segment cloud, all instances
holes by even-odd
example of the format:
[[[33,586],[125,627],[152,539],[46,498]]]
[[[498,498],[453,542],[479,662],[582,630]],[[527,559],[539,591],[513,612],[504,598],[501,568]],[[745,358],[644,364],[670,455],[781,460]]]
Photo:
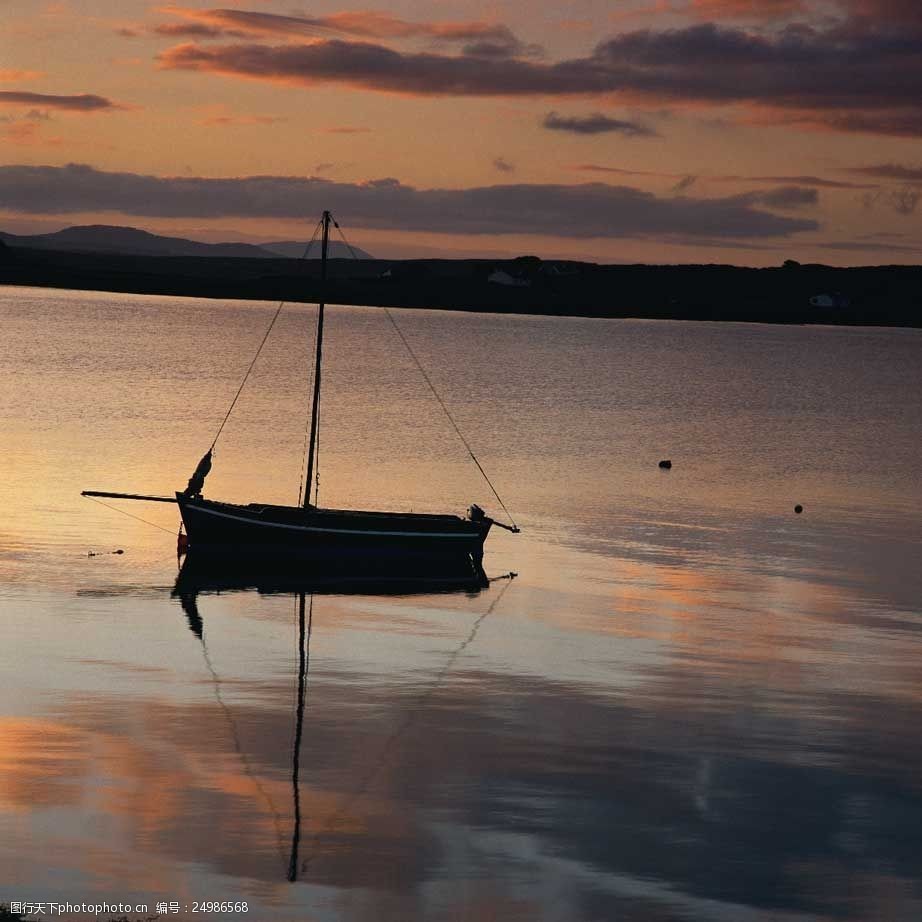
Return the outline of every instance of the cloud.
[[[621,89],[663,100],[693,104],[748,104],[765,113],[768,121],[798,122],[806,127],[903,135],[922,134],[922,106],[917,89],[922,82],[922,40],[912,33],[896,36],[874,28],[847,29],[837,25],[824,30],[804,25],[789,26],[776,33],[750,32],[707,24],[660,32],[643,31],[623,34],[599,45],[592,57],[616,78]]]
[[[771,31],[749,31],[707,23],[660,31],[644,30],[625,32],[600,43],[586,56],[549,62],[509,54],[497,56],[397,50],[377,42],[319,38],[310,41],[272,45],[256,42],[216,45],[185,43],[166,50],[158,57],[162,68],[207,72],[297,85],[338,84],[373,91],[428,96],[585,96],[616,94],[659,104],[748,108],[750,120],[797,125],[806,129],[911,136],[922,136],[922,31],[888,29],[886,20],[871,22],[855,19],[819,28],[802,24]],[[580,126],[606,128],[602,120],[552,116],[550,127],[580,132]],[[471,29],[457,25],[453,36]],[[266,17],[270,14],[246,13],[246,17]],[[631,130],[615,123],[611,130]]]
[[[672,193],[678,195],[682,194],[691,188],[698,181],[698,176],[694,175],[688,175],[681,178],[672,189]]]
[[[186,22],[182,23],[167,23],[154,26],[151,31],[156,34],[168,37],[199,37],[203,38],[216,37],[231,34],[220,28],[197,22]],[[236,32],[236,36],[242,36],[246,33]]]
[[[0,68],[0,83],[7,82],[17,82],[29,79],[35,79],[43,76],[42,72],[17,69],[4,68]]]
[[[718,19],[746,19],[769,20],[785,18],[805,11],[804,0],[692,0],[690,11],[699,18],[711,20]]]
[[[40,131],[40,126],[33,122],[23,122],[14,122],[10,127],[4,129],[0,134],[7,142],[15,144],[30,144],[38,142]]]
[[[922,197],[922,193],[917,186],[905,185],[897,188],[883,189],[867,193],[862,197],[861,202],[864,209],[871,212],[877,205],[882,203],[888,206],[899,215],[909,216],[914,214]]]
[[[775,215],[737,197],[722,199],[663,198],[629,187],[603,184],[561,185],[514,184],[464,189],[417,189],[390,178],[358,183],[338,183],[316,177],[255,176],[235,178],[160,177],[129,173],[104,172],[85,165],[72,164],[64,167],[14,165],[0,166],[0,199],[7,210],[33,214],[63,214],[81,212],[109,212],[146,217],[302,217],[330,207],[353,227],[394,230],[398,218],[401,230],[473,234],[546,234],[579,238],[674,237],[730,240],[782,237],[819,228],[816,222]]]
[[[590,172],[628,176],[641,176],[658,178],[679,179],[684,178],[679,174],[667,173],[652,171],[629,170],[605,165],[587,163],[571,165],[571,169],[583,172]]]
[[[874,23],[878,23],[922,26],[922,7],[917,0],[840,0],[851,19],[857,22],[868,21]]]
[[[915,48],[888,47],[884,42],[833,41],[834,35],[807,27],[787,29],[778,34],[765,34],[707,24],[660,32],[641,31],[622,34],[598,46],[593,57],[619,87],[664,98],[716,102],[753,101],[794,108],[883,104],[890,106],[897,100],[915,103],[916,88],[886,72],[884,61],[867,60],[865,54],[874,47],[892,62],[895,58],[911,64]],[[865,83],[873,75],[872,85]]]
[[[922,136],[922,109],[918,111],[905,109],[879,113],[869,113],[835,114],[806,116],[799,121],[806,127],[811,127],[838,132],[886,135],[897,137],[911,137]],[[784,124],[783,118],[774,121],[778,124]]]
[[[265,126],[288,121],[287,117],[276,116],[240,115],[221,114],[203,117],[196,123],[206,126]]]
[[[0,139],[10,144],[22,146],[41,146],[56,147],[63,143],[62,137],[49,137],[44,132],[47,122],[51,121],[51,116],[47,113],[37,110],[31,110],[20,116],[6,116],[0,117],[0,124],[7,126],[0,129]]]
[[[691,178],[685,174],[670,173],[654,171],[630,170],[592,163],[572,164],[571,169],[583,172],[607,173],[628,176],[640,176],[678,180],[680,184],[696,179],[705,182],[712,182],[742,184],[751,183],[770,183],[774,185],[793,185],[837,189],[878,189],[878,184],[853,183],[806,175],[747,176],[743,175],[699,175]]]
[[[543,126],[550,130],[568,132],[583,135],[591,135],[607,133],[620,133],[627,136],[655,136],[656,132],[640,123],[614,119],[597,112],[587,116],[562,116],[553,111],[544,116]]]
[[[816,205],[819,199],[817,190],[813,188],[806,188],[794,186],[782,186],[769,190],[748,192],[732,197],[729,201],[736,201],[750,205],[759,205],[771,208],[782,209],[794,209],[809,206]],[[689,175],[680,179],[672,190],[673,194],[681,195],[698,182],[699,176]]]
[[[515,169],[515,165],[509,162],[502,157],[498,157],[493,160],[493,167],[498,171],[506,173],[513,172]]]
[[[0,91],[0,104],[5,104],[41,106],[69,111],[88,112],[121,108],[111,101],[103,97],[89,94],[71,95],[51,95],[28,92],[14,92]]]
[[[512,58],[494,58],[475,55],[447,55],[428,52],[403,53],[378,44],[337,40],[318,40],[308,44],[270,46],[259,44],[243,44],[206,47],[195,43],[187,43],[168,49],[158,56],[161,68],[207,72],[295,84],[338,83],[380,92],[390,92],[424,96],[481,96],[598,93],[617,88],[611,76],[587,62],[566,62],[551,65]]]
[[[817,10],[818,5],[810,0],[690,0],[687,11],[702,20],[744,20],[775,21],[799,16],[808,17],[813,11],[833,16],[838,12],[847,22],[858,23],[865,21],[897,23],[922,23],[922,10],[917,0],[831,0],[827,10]]]
[[[313,17],[277,14],[255,11],[223,9],[198,10],[171,6],[165,10],[188,21],[189,25],[180,24],[159,26],[154,30],[163,35],[204,35],[211,36],[274,35],[291,37],[304,36],[315,37],[332,33],[360,38],[394,39],[425,38],[449,42],[465,42],[484,43],[484,47],[492,50],[521,51],[532,47],[522,45],[507,26],[482,20],[433,22],[408,21],[387,13],[370,11],[360,12],[347,11],[326,16]],[[200,27],[204,32],[181,31]]]
[[[795,175],[757,176],[725,175],[723,176],[708,177],[711,181],[728,182],[787,184],[835,189],[870,189],[877,188],[876,184],[870,184],[854,183],[829,179],[808,175]]]
[[[18,121],[0,131],[0,138],[11,144],[23,146],[58,146],[62,143],[63,139],[59,137],[47,137],[43,133],[40,125],[32,121]]]
[[[919,202],[922,197],[922,192],[910,186],[906,186],[892,191],[889,196],[890,204],[897,213],[906,216],[914,214],[917,208]]]
[[[807,188],[795,186],[783,186],[771,190],[748,193],[743,197],[746,201],[770,207],[783,209],[794,208],[816,205],[819,200],[818,191],[814,188]]]
[[[917,246],[885,243],[861,240],[857,241],[849,241],[816,243],[810,245],[817,248],[850,252],[867,252],[871,251],[913,253],[922,252],[922,247]]]
[[[918,182],[922,183],[922,167],[908,167],[895,164],[880,164],[861,167],[850,168],[848,172],[856,174],[887,179],[892,179],[911,183]]]

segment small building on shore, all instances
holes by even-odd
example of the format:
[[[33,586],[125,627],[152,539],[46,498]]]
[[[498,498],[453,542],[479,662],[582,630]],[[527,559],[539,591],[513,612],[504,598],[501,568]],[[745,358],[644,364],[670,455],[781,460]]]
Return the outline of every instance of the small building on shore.
[[[532,283],[529,279],[514,276],[503,270],[494,270],[487,278],[488,283],[513,287],[530,287]]]
[[[820,308],[847,308],[850,304],[849,299],[842,294],[838,292],[833,294],[823,294],[814,296],[809,299],[810,306]]]

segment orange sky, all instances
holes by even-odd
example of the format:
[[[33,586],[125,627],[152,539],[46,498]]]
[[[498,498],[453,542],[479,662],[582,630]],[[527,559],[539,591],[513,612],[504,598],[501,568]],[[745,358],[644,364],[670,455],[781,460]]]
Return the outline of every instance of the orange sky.
[[[922,247],[917,205],[922,188],[922,104],[922,4],[898,0],[579,0],[565,5],[542,2],[396,2],[370,10],[326,1],[295,9],[287,0],[224,0],[224,8],[196,1],[167,5],[128,0],[6,1],[0,45],[0,230],[28,234],[86,222],[124,224],[204,239],[275,240],[308,236],[321,207],[331,207],[357,244],[380,256],[498,254],[586,257],[605,261],[720,262],[773,265],[790,258],[840,264],[918,262]],[[61,170],[68,164],[86,164],[88,171]]]

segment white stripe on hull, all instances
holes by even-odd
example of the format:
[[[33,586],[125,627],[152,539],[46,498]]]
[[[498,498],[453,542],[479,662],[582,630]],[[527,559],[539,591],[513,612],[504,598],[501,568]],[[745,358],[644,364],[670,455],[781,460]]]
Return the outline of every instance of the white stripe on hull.
[[[341,529],[294,525],[276,522],[264,521],[243,516],[238,516],[195,505],[185,507],[194,512],[244,523],[250,525],[256,525],[264,527],[314,533],[391,537],[434,538],[459,538],[468,540],[481,538],[480,534],[476,532],[455,532],[445,533],[422,531],[383,531],[352,529]]]

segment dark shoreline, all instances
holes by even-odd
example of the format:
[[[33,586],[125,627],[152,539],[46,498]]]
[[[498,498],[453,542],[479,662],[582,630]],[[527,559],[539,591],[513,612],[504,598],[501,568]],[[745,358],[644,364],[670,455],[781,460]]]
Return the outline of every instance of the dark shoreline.
[[[744,322],[922,327],[922,266],[894,266],[846,268],[791,264],[782,267],[757,269],[718,265],[692,266],[604,265],[523,257],[517,260],[330,260],[327,303],[578,317],[702,320]],[[320,293],[318,260],[151,256],[54,251],[6,246],[0,249],[0,284],[211,298],[315,302]],[[517,284],[497,284],[486,279],[497,270]],[[811,306],[810,297],[832,295],[832,306]]]

